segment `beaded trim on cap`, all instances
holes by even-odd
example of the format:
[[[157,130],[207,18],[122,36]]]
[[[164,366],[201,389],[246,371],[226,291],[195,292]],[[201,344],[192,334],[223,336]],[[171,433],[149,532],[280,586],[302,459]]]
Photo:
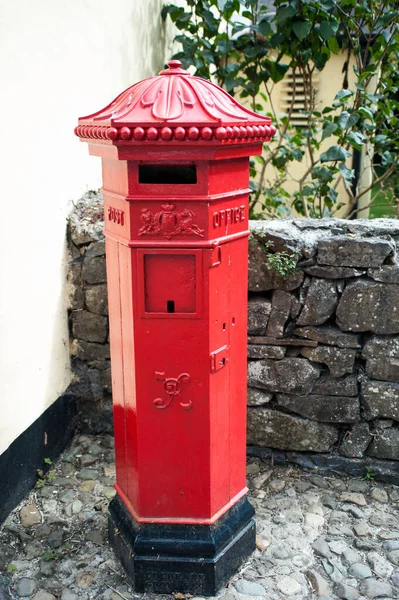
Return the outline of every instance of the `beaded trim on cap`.
[[[79,138],[125,142],[180,142],[187,141],[237,143],[247,143],[251,140],[268,141],[276,132],[269,117],[257,114],[243,106],[222,89],[209,81],[193,76],[181,67],[180,61],[174,60],[168,62],[169,68],[160,72],[159,76],[146,79],[132,86],[120,94],[110,105],[94,114],[79,119],[79,124],[74,131]]]
[[[80,125],[75,128],[75,134],[82,139],[91,139],[121,141],[163,141],[165,142],[174,140],[179,141],[189,140],[190,141],[210,141],[214,140],[230,142],[244,142],[250,140],[269,141],[271,137],[275,135],[276,130],[274,126],[248,126],[220,127],[216,128],[206,127],[201,128],[195,127],[185,128],[180,126],[175,128],[165,127],[160,128],[152,127],[147,128],[139,127],[131,128],[124,126],[120,128],[101,126],[90,126]]]

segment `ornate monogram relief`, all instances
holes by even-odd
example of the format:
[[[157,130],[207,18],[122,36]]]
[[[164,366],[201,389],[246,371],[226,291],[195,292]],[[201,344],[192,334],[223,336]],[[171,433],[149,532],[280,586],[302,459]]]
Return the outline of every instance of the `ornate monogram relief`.
[[[172,402],[175,397],[180,398],[181,390],[182,392],[181,385],[183,383],[189,384],[191,379],[189,374],[185,373],[180,374],[177,378],[166,378],[165,373],[163,372],[155,372],[156,379],[159,381],[164,382],[163,387],[166,394],[167,398],[156,398],[153,402],[156,408],[161,409],[167,408]],[[192,404],[191,400],[184,402],[180,399],[180,405],[183,409],[188,410],[192,409]]]
[[[140,217],[142,225],[138,232],[138,236],[147,235],[158,235],[163,236],[168,240],[177,235],[195,235],[200,237],[204,237],[204,230],[199,228],[196,222],[197,218],[195,213],[191,210],[187,209],[180,211],[175,211],[176,207],[172,204],[161,205],[163,210],[154,213],[147,208],[142,208]]]

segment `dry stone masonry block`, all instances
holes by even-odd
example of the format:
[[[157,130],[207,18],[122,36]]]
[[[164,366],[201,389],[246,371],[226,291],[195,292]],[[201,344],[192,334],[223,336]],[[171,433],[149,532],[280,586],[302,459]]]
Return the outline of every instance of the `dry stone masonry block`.
[[[263,407],[251,408],[248,411],[248,444],[283,449],[302,451],[327,452],[331,449],[333,445],[338,439],[338,431],[335,427],[300,418]]]
[[[357,469],[358,476],[365,474],[365,464],[381,477],[399,476],[399,263],[396,245],[399,241],[399,224],[398,220],[380,219],[364,221],[289,219],[251,223],[250,227],[254,232],[249,245],[248,368],[248,444],[262,452],[282,452],[294,462],[308,467]],[[71,337],[71,356],[76,378],[70,390],[79,397],[82,428],[91,431],[105,431],[111,427],[111,378],[108,327],[104,239],[102,235],[102,200],[99,194],[90,192],[76,205],[68,227],[70,266],[68,277]],[[297,253],[297,271],[284,276],[267,267],[269,252]]]
[[[399,285],[378,283],[367,279],[362,279],[348,283],[341,297],[337,310],[337,323],[340,328],[345,331],[372,332],[379,334],[390,334],[399,333]]]
[[[270,392],[286,392],[296,394],[305,394],[311,391],[314,383],[320,375],[320,371],[318,367],[313,365],[307,360],[300,358],[284,358],[280,360],[272,360],[250,361],[248,364],[248,384],[253,387],[264,389]]]
[[[370,378],[395,382],[399,382],[399,337],[390,336],[382,337],[373,336],[365,345],[362,354],[362,358],[366,359],[366,372]]]
[[[341,267],[350,267],[365,268],[380,267],[388,256],[394,253],[395,249],[393,243],[384,240],[371,238],[365,239],[357,239],[353,237],[342,237],[334,239],[319,241],[317,262],[322,265],[329,265]]]
[[[313,279],[309,287],[303,309],[297,321],[297,325],[320,325],[326,322],[332,316],[336,309],[339,300],[338,287],[337,283],[332,281],[320,279]]]

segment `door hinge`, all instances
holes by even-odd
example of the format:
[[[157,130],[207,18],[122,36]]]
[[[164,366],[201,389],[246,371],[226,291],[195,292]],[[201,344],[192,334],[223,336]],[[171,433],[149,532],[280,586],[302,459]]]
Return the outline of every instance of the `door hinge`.
[[[226,366],[228,362],[229,358],[229,345],[225,345],[217,350],[211,353],[210,358],[210,363],[211,373],[214,373]]]

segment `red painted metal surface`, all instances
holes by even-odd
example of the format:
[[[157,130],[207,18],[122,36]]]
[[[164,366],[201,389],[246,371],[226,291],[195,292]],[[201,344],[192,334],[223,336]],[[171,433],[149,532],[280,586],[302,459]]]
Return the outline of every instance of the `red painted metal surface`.
[[[129,88],[104,110],[79,120],[76,134],[89,144],[91,154],[103,157],[103,185],[109,297],[110,334],[118,492],[137,522],[212,524],[247,491],[245,481],[247,264],[249,155],[261,153],[262,143],[275,134],[269,118],[248,111],[218,87],[181,69],[179,61],[170,61],[168,69]]]

